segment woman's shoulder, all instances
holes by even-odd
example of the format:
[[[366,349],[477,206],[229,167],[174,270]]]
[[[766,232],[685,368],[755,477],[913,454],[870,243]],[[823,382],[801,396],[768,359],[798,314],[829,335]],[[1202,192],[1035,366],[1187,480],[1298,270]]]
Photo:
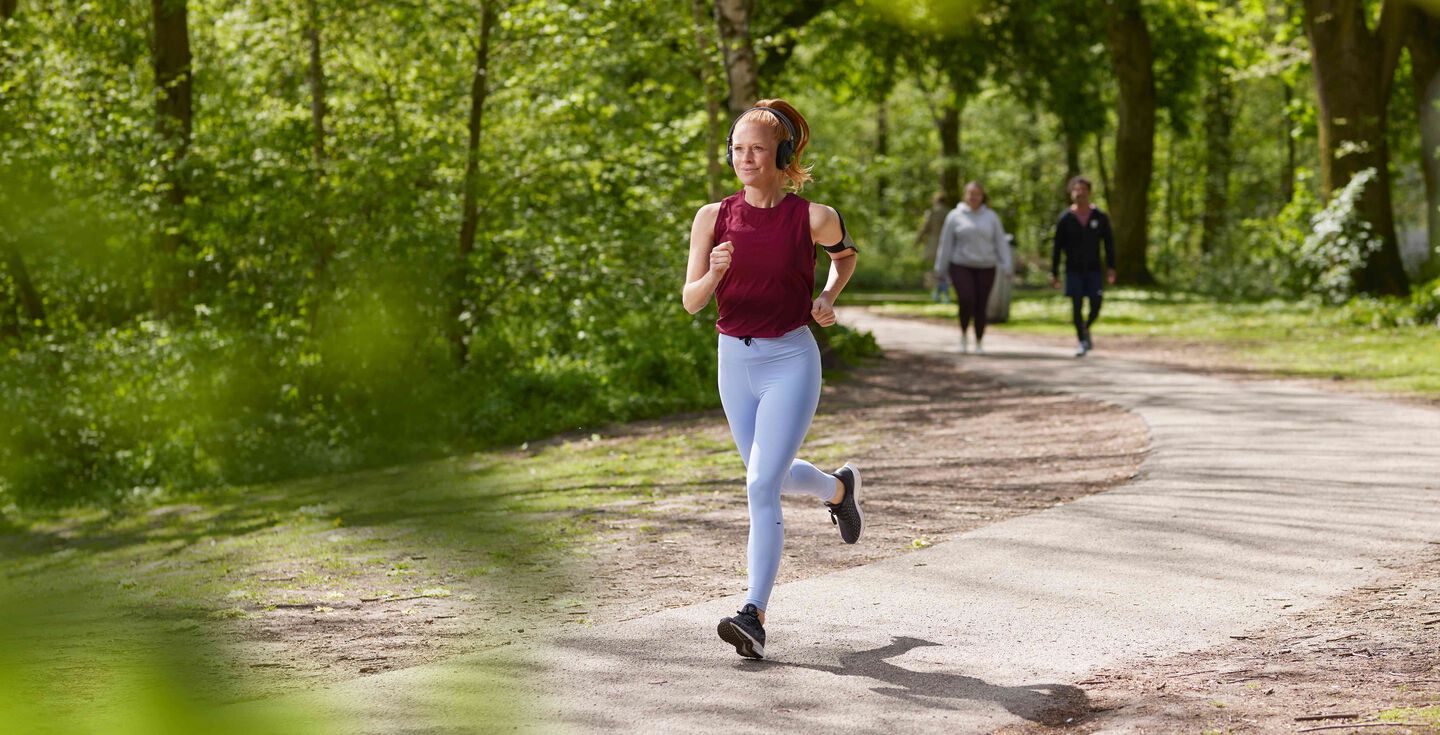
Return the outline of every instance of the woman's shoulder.
[[[697,210],[694,220],[696,224],[712,226],[718,221],[719,215],[725,200],[718,202],[713,202],[703,205]]]
[[[792,193],[791,196],[796,198],[806,206],[812,227],[828,222],[834,219],[838,218],[838,213],[833,207],[804,199]]]

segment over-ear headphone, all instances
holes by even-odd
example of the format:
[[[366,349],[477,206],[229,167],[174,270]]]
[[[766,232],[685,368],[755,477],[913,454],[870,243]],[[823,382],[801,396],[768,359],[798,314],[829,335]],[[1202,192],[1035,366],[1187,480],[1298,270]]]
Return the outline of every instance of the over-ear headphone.
[[[748,112],[756,110],[764,110],[770,113],[780,120],[789,133],[789,139],[780,141],[776,150],[776,169],[782,171],[786,169],[794,156],[798,135],[791,121],[782,112],[770,107],[753,107],[745,111],[732,122],[726,141],[726,159],[727,165],[733,168],[733,135],[736,125]]]

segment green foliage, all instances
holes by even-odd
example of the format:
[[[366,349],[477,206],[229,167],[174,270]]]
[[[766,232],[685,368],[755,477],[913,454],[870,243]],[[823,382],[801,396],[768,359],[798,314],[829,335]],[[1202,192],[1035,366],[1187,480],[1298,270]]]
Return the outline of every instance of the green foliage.
[[[871,332],[847,328],[837,324],[828,328],[830,341],[829,345],[833,355],[844,364],[855,365],[866,359],[880,357],[883,353]]]
[[[1335,193],[1328,205],[1311,219],[1311,231],[1304,239],[1295,253],[1297,264],[1309,282],[1311,290],[1336,303],[1343,301],[1354,292],[1353,275],[1381,245],[1381,240],[1372,231],[1372,226],[1356,210],[1356,205],[1367,185],[1375,179],[1375,169],[1367,169],[1356,174],[1341,191]]]
[[[693,161],[704,126],[692,107],[698,84],[677,48],[689,48],[688,13],[639,6],[513,3],[501,14],[481,145],[480,235],[461,284],[456,247],[476,13],[467,2],[419,8],[318,3],[328,110],[324,160],[315,159],[303,13],[285,4],[190,1],[197,130],[185,171],[191,197],[180,226],[187,244],[177,256],[191,276],[183,315],[159,322],[149,313],[154,194],[147,10],[132,3],[61,4],[48,13],[22,11],[5,31],[6,57],[24,62],[0,67],[4,112],[25,125],[0,129],[0,235],[25,258],[47,302],[49,331],[4,344],[0,397],[19,419],[0,428],[0,494],[30,504],[111,501],[215,484],[240,483],[370,466],[713,404],[713,329],[683,313],[678,304],[687,218],[701,202]],[[459,370],[446,336],[456,301],[462,303],[469,364]]]
[[[307,8],[274,0],[188,0],[195,97],[194,139],[178,172],[188,197],[177,217],[158,217],[168,165],[156,136],[149,6],[129,0],[63,0],[43,6],[22,2],[0,40],[0,256],[0,351],[0,398],[18,419],[0,427],[0,495],[27,503],[68,504],[365,467],[713,404],[714,340],[708,317],[690,318],[677,305],[690,216],[703,202],[706,123],[692,15],[682,3],[502,2],[485,75],[489,90],[478,147],[478,238],[463,261],[458,248],[480,6],[467,0],[360,5],[314,0],[325,97],[324,138],[314,123]],[[944,164],[985,183],[1026,267],[1046,259],[1071,138],[1082,169],[1099,183],[1115,121],[1102,11],[1095,3],[831,0],[766,6],[752,24],[763,65],[781,74],[761,80],[764,95],[790,98],[811,118],[816,182],[806,196],[841,209],[862,250],[855,288],[914,288],[929,269],[915,236]],[[1348,218],[1344,195],[1322,211],[1307,178],[1285,194],[1275,173],[1314,168],[1315,107],[1296,15],[1257,0],[1224,4],[1145,0],[1156,48],[1158,90],[1170,124],[1160,130],[1150,252],[1166,284],[1234,299],[1349,295],[1348,274],[1369,240]],[[1223,249],[1199,253],[1205,148],[1189,120],[1212,71],[1235,83],[1233,164]],[[1410,302],[1350,302],[1355,320],[1378,323],[1433,322],[1434,297]],[[44,324],[15,320],[19,268],[23,262],[45,303]],[[949,102],[961,101],[959,162],[940,157],[936,121]],[[185,275],[178,313],[157,317],[155,294],[171,268]],[[833,330],[842,360],[873,352],[873,341]],[[184,241],[173,256],[156,247],[163,226]]]
[[[1413,285],[1409,298],[1359,296],[1352,298],[1342,306],[1341,312],[1348,321],[1357,325],[1378,329],[1401,327],[1426,326],[1440,327],[1440,277],[1427,283]]]
[[[1321,205],[1307,189],[1302,188],[1277,216],[1268,218],[1246,218],[1236,229],[1231,247],[1202,255],[1193,270],[1176,269],[1177,280],[1197,292],[1228,300],[1257,300],[1301,297],[1308,294],[1314,276],[1302,267],[1298,253],[1303,242],[1312,235],[1311,223]]]

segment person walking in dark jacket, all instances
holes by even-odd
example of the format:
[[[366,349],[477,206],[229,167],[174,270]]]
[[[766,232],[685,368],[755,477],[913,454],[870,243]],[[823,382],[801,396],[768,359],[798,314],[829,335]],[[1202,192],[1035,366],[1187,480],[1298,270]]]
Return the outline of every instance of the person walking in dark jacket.
[[[1099,315],[1103,299],[1103,285],[1114,284],[1116,278],[1113,234],[1108,216],[1090,202],[1091,181],[1078,175],[1067,186],[1073,204],[1057,220],[1052,249],[1052,286],[1058,289],[1061,285],[1059,271],[1062,255],[1065,262],[1065,295],[1072,299],[1072,318],[1079,342],[1075,356],[1082,357],[1093,348],[1090,331]],[[1089,318],[1082,318],[1083,301],[1087,297],[1090,301]],[[1105,259],[1102,265],[1100,250],[1103,242]]]

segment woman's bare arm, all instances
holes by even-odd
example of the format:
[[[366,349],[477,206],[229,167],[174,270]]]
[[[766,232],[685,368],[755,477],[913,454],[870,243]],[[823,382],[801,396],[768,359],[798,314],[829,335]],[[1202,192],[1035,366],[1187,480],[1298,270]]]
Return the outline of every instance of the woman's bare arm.
[[[704,206],[698,210],[692,224],[690,247],[685,284],[682,291],[682,301],[688,313],[697,313],[708,304],[729,266],[731,247],[729,243],[722,243],[720,247],[714,247],[714,228],[719,209],[719,203],[712,203]]]

